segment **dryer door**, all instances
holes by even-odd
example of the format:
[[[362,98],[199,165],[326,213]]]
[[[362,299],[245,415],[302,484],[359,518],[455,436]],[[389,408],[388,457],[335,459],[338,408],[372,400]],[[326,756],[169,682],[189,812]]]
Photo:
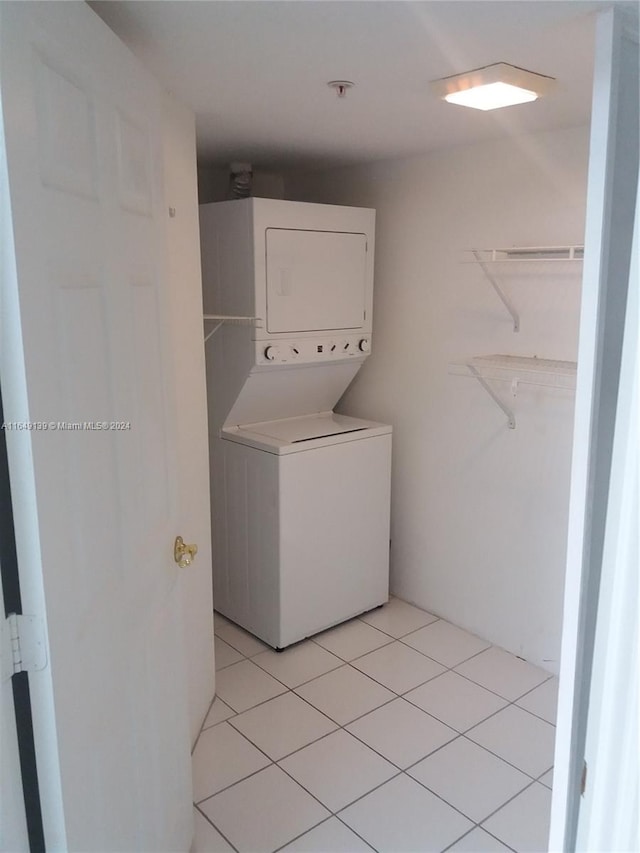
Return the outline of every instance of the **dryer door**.
[[[267,332],[272,333],[291,333],[362,328],[365,318],[367,241],[365,234],[268,228],[266,234],[267,304]]]

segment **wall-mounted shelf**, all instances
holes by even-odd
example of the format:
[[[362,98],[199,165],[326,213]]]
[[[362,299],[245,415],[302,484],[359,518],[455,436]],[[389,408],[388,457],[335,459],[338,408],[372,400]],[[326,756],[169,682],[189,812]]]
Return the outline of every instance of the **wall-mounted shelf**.
[[[262,322],[261,318],[253,317],[210,314],[205,314],[202,319],[206,322],[213,322],[216,324],[213,329],[208,332],[205,336],[204,340],[205,344],[221,326],[225,324],[232,325],[236,325],[260,327]]]
[[[480,260],[485,263],[523,262],[576,261],[583,260],[585,246],[579,245],[566,246],[518,247],[481,249],[477,248],[466,250],[474,254],[476,262]]]
[[[511,392],[515,397],[519,384],[524,384],[566,390],[575,390],[577,366],[575,362],[496,354],[492,355],[475,357],[464,362],[449,364],[449,373],[475,378],[507,417],[509,428],[515,429],[516,424],[514,412],[488,382],[510,382]]]
[[[518,332],[520,325],[519,315],[515,307],[496,280],[495,276],[491,271],[491,266],[495,264],[521,264],[558,262],[571,263],[582,261],[584,254],[584,246],[576,245],[569,246],[543,246],[496,248],[477,248],[465,250],[473,255],[473,259],[465,262],[478,264],[486,277],[512,318],[514,332]]]

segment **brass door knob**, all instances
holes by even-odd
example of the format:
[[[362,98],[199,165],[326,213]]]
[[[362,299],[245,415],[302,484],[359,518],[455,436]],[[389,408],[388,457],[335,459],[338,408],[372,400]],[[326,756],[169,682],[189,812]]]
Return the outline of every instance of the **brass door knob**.
[[[197,544],[186,544],[181,536],[177,536],[174,545],[174,559],[178,566],[182,568],[188,567],[191,564],[197,553],[198,549]]]

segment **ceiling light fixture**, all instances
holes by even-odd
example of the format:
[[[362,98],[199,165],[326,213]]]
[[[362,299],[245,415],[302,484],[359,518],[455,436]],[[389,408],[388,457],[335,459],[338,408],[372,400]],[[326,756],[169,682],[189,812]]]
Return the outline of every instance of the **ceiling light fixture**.
[[[512,105],[534,101],[551,90],[556,82],[554,78],[521,69],[506,63],[498,63],[431,82],[432,92],[448,102],[485,111]]]

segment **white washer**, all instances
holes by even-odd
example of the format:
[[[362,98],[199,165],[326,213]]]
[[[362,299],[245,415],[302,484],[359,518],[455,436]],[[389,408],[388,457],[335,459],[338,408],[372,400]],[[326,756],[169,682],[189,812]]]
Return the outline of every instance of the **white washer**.
[[[215,594],[216,608],[275,648],[281,648],[384,603],[388,598],[388,550],[391,443],[390,426],[329,413],[253,424],[249,427],[224,429],[218,443],[218,463],[222,470],[224,486],[215,496],[214,517],[217,560]]]
[[[204,314],[257,317],[255,327],[223,325],[206,345],[211,464],[214,596],[217,611],[279,649],[388,601],[388,584],[391,427],[334,413],[333,408],[371,351],[374,234],[375,214],[373,210],[262,199],[248,199],[201,206]]]

